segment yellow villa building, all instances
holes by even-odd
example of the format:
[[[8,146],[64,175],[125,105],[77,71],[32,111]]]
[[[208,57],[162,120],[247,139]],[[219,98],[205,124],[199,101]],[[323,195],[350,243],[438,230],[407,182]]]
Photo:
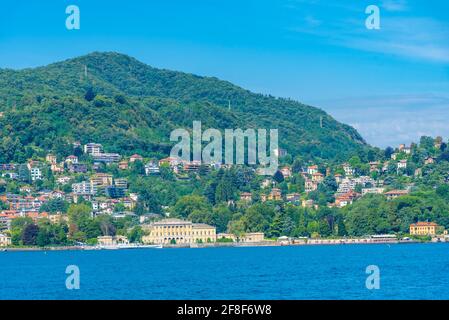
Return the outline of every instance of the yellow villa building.
[[[216,242],[216,228],[206,224],[199,224],[179,219],[164,219],[142,227],[146,231],[147,235],[142,237],[142,242],[146,244],[169,244],[176,240],[176,244],[191,244],[201,242],[205,243],[210,242]]]
[[[410,235],[426,236],[431,235],[436,235],[438,231],[439,226],[436,223],[432,222],[416,222],[418,223],[411,224],[410,227]]]

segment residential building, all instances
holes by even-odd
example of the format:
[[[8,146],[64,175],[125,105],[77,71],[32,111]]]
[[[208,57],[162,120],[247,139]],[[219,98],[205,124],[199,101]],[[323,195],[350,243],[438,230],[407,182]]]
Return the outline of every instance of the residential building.
[[[91,177],[90,181],[98,187],[102,187],[111,186],[113,183],[113,177],[111,174],[101,173],[97,173]]]
[[[135,208],[136,202],[137,201],[135,201],[130,198],[124,198],[123,197],[122,202],[124,206],[127,210],[133,210]]]
[[[252,201],[252,193],[248,192],[243,192],[241,193],[240,194],[240,200],[250,202]]]
[[[310,175],[314,175],[312,174],[318,173],[318,166],[316,165],[310,165],[312,166],[308,166],[307,171],[307,173]]]
[[[57,157],[55,155],[49,154],[46,157],[46,162],[50,163],[51,164],[56,164],[57,160]]]
[[[52,214],[48,215],[48,218],[52,224],[59,224],[64,221],[68,221],[68,217],[67,215],[57,214]]]
[[[406,145],[404,144],[400,144],[398,148],[399,152],[402,152],[408,155],[411,154],[411,147],[404,146]]]
[[[85,145],[84,146],[84,153],[88,154],[93,155],[101,154],[103,151],[103,147],[101,144],[95,143],[89,143]]]
[[[64,168],[62,164],[58,164],[54,163],[56,164],[51,164],[51,171],[54,173],[59,174],[57,173],[62,173],[64,172]]]
[[[230,239],[235,242],[246,243],[256,243],[263,242],[265,241],[264,234],[264,233],[259,232],[256,232],[252,233],[246,233],[239,237],[233,234],[223,233],[217,234],[217,239]]]
[[[96,185],[90,181],[91,182],[84,181],[84,182],[72,184],[72,190],[74,194],[79,195],[95,195],[97,192],[97,185]]]
[[[350,176],[354,175],[355,171],[350,164],[346,163],[343,164],[343,169],[345,173],[346,176]]]
[[[145,172],[147,176],[150,175],[155,175],[160,173],[160,169],[159,165],[154,162],[149,162],[149,163],[145,165]]]
[[[109,246],[124,245],[128,245],[129,243],[129,241],[127,237],[125,236],[118,235],[114,236],[101,236],[97,237],[97,242],[99,246]]]
[[[305,182],[305,192],[308,193],[317,190],[318,186],[318,183],[309,179],[306,179]]]
[[[283,157],[287,156],[288,153],[286,149],[280,148],[278,150],[278,155],[280,158]]]
[[[267,198],[267,200],[274,201],[278,201],[282,200],[281,190],[277,188],[273,188]]]
[[[95,162],[110,163],[119,162],[121,157],[119,154],[115,153],[101,153],[97,154],[94,154],[92,155],[93,159]]]
[[[195,172],[199,170],[201,166],[201,161],[191,161],[189,162],[185,162],[183,166],[184,171],[191,172]]]
[[[128,188],[128,180],[125,178],[118,178],[114,179],[114,185],[118,188],[122,188],[120,189],[127,190]]]
[[[129,162],[132,163],[136,161],[140,161],[143,162],[143,157],[137,154],[135,154],[131,156]]]
[[[312,181],[316,182],[317,183],[321,183],[324,179],[324,175],[322,173],[318,172],[313,174],[312,175]]]
[[[338,207],[343,207],[353,203],[353,201],[359,197],[361,195],[356,192],[352,191],[350,191],[347,193],[336,197],[335,204]]]
[[[70,173],[86,173],[87,171],[87,166],[85,164],[75,163],[71,163],[68,168]]]
[[[18,196],[19,197],[14,197],[9,199],[7,202],[10,206],[10,210],[15,210],[23,212],[38,211],[40,211],[39,210],[43,203],[42,199],[36,198],[37,197],[28,196],[24,197]]]
[[[4,213],[0,213],[0,231],[10,230],[11,224],[11,215],[6,214]]]
[[[78,164],[79,161],[77,156],[73,155],[69,155],[65,160],[66,163],[71,164]]]
[[[301,206],[304,208],[314,208],[315,206],[314,200],[310,199],[306,200],[304,200],[301,202]]]
[[[410,227],[410,234],[412,235],[425,236],[429,236],[436,235],[439,227],[436,223],[432,222],[416,222],[418,223],[411,224]]]
[[[370,162],[369,164],[370,168],[370,172],[377,172],[379,171],[379,167],[380,163],[379,161],[373,161],[375,162]]]
[[[65,176],[61,176],[63,177],[58,177],[56,181],[57,181],[58,184],[67,184],[71,179],[71,177]]]
[[[273,185],[274,185],[274,181],[272,179],[268,179],[268,178],[264,180],[263,180],[261,184],[262,189],[263,188],[267,188]]]
[[[11,237],[7,236],[3,234],[0,234],[0,247],[4,247],[12,245],[11,244]]]
[[[372,187],[370,188],[362,188],[362,196],[366,195],[367,194],[383,194],[385,190],[385,188],[381,187]]]
[[[206,224],[198,223],[193,223],[192,226],[192,237],[194,238],[194,242],[200,243],[204,243],[215,242],[216,240],[216,228],[212,226]]]
[[[431,157],[427,157],[424,161],[425,166],[426,165],[433,164],[435,163],[435,158]]]
[[[334,175],[335,181],[336,179],[337,184],[340,184],[343,178],[344,177],[340,174],[338,173]]]
[[[291,193],[286,195],[286,201],[292,203],[299,203],[301,196],[299,193]]]
[[[32,181],[41,180],[42,180],[42,172],[40,168],[36,167],[32,167],[30,170],[30,174],[31,178]]]
[[[169,244],[174,242],[177,244],[193,244],[201,241],[206,242],[216,242],[216,231],[215,227],[203,224],[195,224],[190,221],[188,221],[177,219],[165,219],[160,221],[154,222],[149,225],[144,225],[143,229],[149,234],[141,238],[144,243],[161,244]]]
[[[391,200],[396,198],[402,196],[409,194],[409,190],[392,190],[384,193],[388,200]]]
[[[168,165],[173,168],[181,164],[182,163],[180,159],[179,158],[169,157],[167,158],[166,158],[159,160],[159,166],[166,165]]]
[[[14,171],[16,168],[16,166],[17,165],[9,163],[11,164],[0,164],[0,171]]]
[[[399,160],[397,166],[398,170],[401,169],[406,169],[407,167],[407,160],[403,159],[405,160]]]
[[[128,162],[127,160],[123,160],[119,162],[118,166],[120,170],[127,170],[129,167]]]

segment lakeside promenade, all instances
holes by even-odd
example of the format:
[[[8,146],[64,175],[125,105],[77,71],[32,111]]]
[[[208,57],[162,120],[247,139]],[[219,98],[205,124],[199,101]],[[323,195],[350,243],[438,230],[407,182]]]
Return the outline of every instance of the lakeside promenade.
[[[338,239],[297,239],[281,241],[273,240],[267,240],[259,242],[246,243],[234,242],[224,242],[185,244],[168,244],[160,246],[155,246],[151,249],[155,249],[198,248],[203,248],[248,247],[264,247],[287,246],[301,246],[336,245],[358,245],[381,244],[397,244],[418,243],[422,242],[429,243],[434,243],[437,241],[421,241],[408,239],[386,238],[340,238]],[[129,250],[148,249],[150,246],[137,246],[101,246],[66,246],[44,247],[10,247],[2,248],[0,251],[11,251],[15,252],[24,251],[69,251],[92,250]],[[438,241],[442,243],[447,241]]]

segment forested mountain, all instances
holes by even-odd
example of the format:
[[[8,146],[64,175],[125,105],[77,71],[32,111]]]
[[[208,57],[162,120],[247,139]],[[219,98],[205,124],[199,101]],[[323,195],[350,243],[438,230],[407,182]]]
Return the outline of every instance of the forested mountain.
[[[279,144],[291,154],[306,159],[316,158],[343,161],[355,154],[363,157],[370,148],[353,127],[338,122],[322,110],[291,100],[256,94],[225,81],[209,77],[201,77],[185,73],[153,68],[126,55],[115,53],[93,53],[88,55],[38,68],[19,70],[0,70],[0,161],[23,161],[35,154],[49,151],[60,152],[73,141],[102,143],[108,152],[118,152],[124,155],[139,153],[145,156],[163,156],[168,154],[171,146],[169,136],[172,129],[182,127],[191,128],[193,120],[202,120],[203,130],[210,127],[222,129],[229,128],[279,128]]]

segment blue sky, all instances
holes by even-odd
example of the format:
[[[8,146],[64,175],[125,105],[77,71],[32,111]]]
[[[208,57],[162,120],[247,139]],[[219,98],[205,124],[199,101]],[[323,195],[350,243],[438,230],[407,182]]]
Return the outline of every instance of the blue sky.
[[[95,51],[116,51],[128,54],[153,66],[218,77],[230,81],[253,91],[291,98],[322,108],[339,120],[355,126],[369,143],[382,147],[415,141],[422,135],[440,135],[449,138],[449,33],[449,2],[443,1],[401,0],[257,0],[229,0],[225,1],[205,0],[150,0],[146,1],[52,0],[28,1],[0,3],[0,68],[20,68],[37,66]],[[78,5],[81,12],[81,29],[69,31],[65,27],[65,8],[72,4]],[[381,30],[368,30],[365,26],[365,8],[372,4],[380,6]]]

